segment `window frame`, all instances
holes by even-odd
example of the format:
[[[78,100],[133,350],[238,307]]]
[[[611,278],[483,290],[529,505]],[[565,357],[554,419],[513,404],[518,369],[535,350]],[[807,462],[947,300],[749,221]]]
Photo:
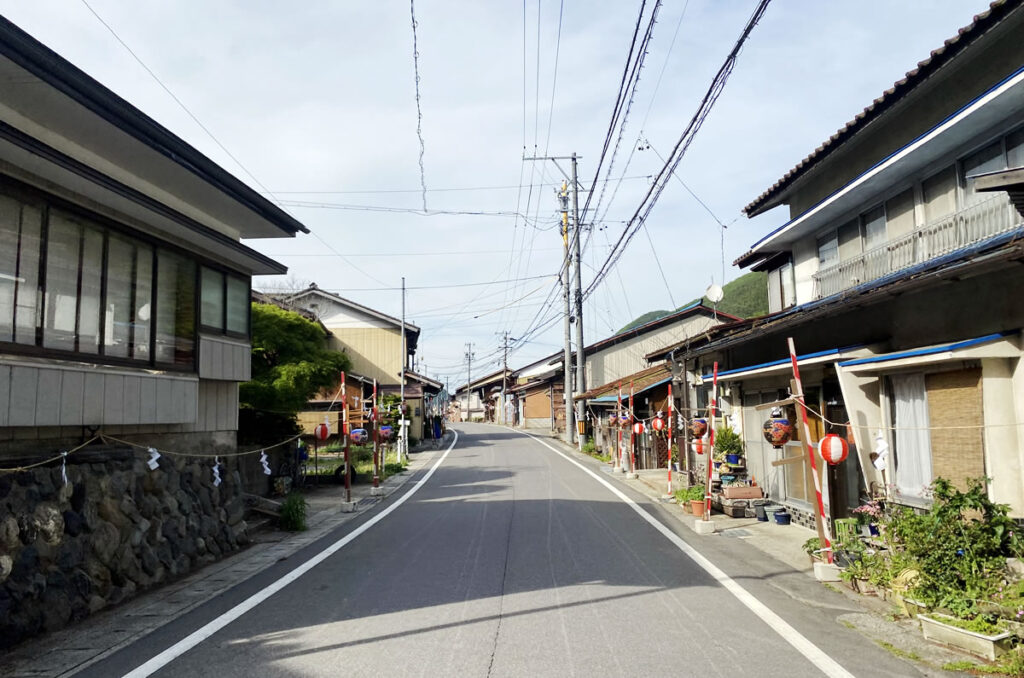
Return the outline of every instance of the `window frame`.
[[[241,275],[224,267],[211,264],[201,261],[197,261],[197,297],[199,301],[197,308],[197,326],[202,334],[209,334],[248,339],[251,335],[251,279]],[[222,301],[220,327],[207,325],[202,322],[202,285],[204,269],[217,273],[221,276],[220,292]],[[245,304],[246,328],[245,332],[240,332],[228,329],[228,281],[229,277],[244,283],[248,291]]]
[[[17,321],[19,310],[16,305],[12,310],[13,335],[11,341],[0,340],[0,349],[7,354],[91,363],[101,365],[154,369],[165,371],[192,373],[198,371],[200,335],[208,331],[201,323],[201,270],[205,267],[224,274],[222,289],[224,302],[223,319],[226,328],[227,316],[226,300],[227,276],[242,280],[251,292],[251,277],[226,268],[195,253],[126,226],[108,217],[88,210],[59,196],[35,188],[6,175],[0,175],[0,193],[22,204],[34,207],[40,211],[39,247],[36,288],[37,304],[33,343],[16,342]],[[100,307],[99,352],[84,353],[77,350],[79,340],[78,331],[81,311],[82,255],[80,242],[77,286],[74,349],[70,350],[44,347],[47,275],[52,264],[49,254],[51,216],[55,209],[82,221],[102,234],[102,258],[99,303]],[[107,266],[111,234],[128,241],[147,246],[152,257],[149,280],[151,300],[150,319],[148,331],[148,356],[144,359],[132,357],[134,350],[126,358],[105,353],[106,325],[105,317],[108,285]],[[190,261],[194,266],[193,304],[195,315],[190,339],[193,347],[191,362],[183,363],[158,361],[155,348],[157,328],[157,306],[160,250]],[[246,303],[246,332],[212,330],[208,332],[248,340],[251,335],[251,303]],[[132,267],[133,273],[138,265],[137,255]]]

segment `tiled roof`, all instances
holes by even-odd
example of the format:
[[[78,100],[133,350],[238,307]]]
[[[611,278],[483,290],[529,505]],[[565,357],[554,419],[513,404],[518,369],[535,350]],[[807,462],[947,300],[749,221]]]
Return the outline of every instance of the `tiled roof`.
[[[592,399],[617,393],[620,385],[624,388],[624,393],[628,395],[631,382],[634,391],[639,391],[666,378],[671,376],[671,371],[665,364],[657,365],[594,388],[574,397],[574,399]]]
[[[970,24],[960,29],[956,35],[945,41],[943,45],[931,52],[929,56],[882,94],[769,188],[742,210],[749,217],[755,216],[767,208],[765,204],[872,121],[879,117],[922,82],[1007,16],[1019,8],[1024,0],[994,0],[986,11],[975,16]]]

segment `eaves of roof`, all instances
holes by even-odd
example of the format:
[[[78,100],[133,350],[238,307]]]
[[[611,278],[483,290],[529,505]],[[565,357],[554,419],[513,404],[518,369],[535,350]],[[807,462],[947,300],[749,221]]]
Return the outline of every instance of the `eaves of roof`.
[[[667,377],[671,377],[671,373],[668,367],[662,363],[594,388],[575,396],[574,400],[584,399],[589,400],[618,392],[620,385],[627,391],[632,383],[634,391],[642,390],[663,380]]]
[[[959,277],[1007,261],[1019,261],[1024,259],[1024,225],[1013,230],[965,248],[872,281],[866,282],[837,294],[757,319],[746,330],[740,327],[721,338],[688,351],[686,357],[694,357],[726,349],[751,338],[802,324],[836,312],[841,307],[854,304],[861,306],[873,304],[895,293],[905,293],[934,283],[939,279]]]
[[[742,320],[739,317],[707,307],[699,301],[678,311],[617,334],[589,345],[585,349],[585,354],[590,354],[606,347],[660,328],[685,317],[701,313],[707,315],[733,321]]]
[[[914,89],[1010,14],[1020,8],[1024,0],[994,0],[987,10],[975,16],[970,24],[962,28],[953,36],[894,84],[769,188],[744,208],[743,212],[750,218],[778,205],[783,192],[797,179],[823,160],[872,121],[880,117]]]
[[[389,322],[400,328],[403,325],[401,320],[393,317],[371,308],[367,307],[335,294],[319,288],[313,283],[306,289],[293,294],[283,296],[284,300],[290,303],[297,299],[312,293],[317,293],[331,300],[341,304],[355,309],[382,320]],[[407,320],[404,324],[407,331],[418,335],[421,329]]]
[[[41,43],[4,17],[0,16],[0,53],[77,103],[166,157],[250,210],[289,235],[299,232],[309,233],[305,226],[177,136],[90,76]]]

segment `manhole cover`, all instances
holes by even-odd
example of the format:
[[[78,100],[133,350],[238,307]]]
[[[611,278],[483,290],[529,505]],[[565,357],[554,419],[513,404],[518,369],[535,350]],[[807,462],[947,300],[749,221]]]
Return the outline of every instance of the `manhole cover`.
[[[741,528],[732,528],[724,530],[720,533],[723,536],[729,537],[742,538],[751,536],[751,534],[748,530]]]
[[[359,501],[358,505],[362,506],[376,503],[379,500],[375,497],[365,497]]]

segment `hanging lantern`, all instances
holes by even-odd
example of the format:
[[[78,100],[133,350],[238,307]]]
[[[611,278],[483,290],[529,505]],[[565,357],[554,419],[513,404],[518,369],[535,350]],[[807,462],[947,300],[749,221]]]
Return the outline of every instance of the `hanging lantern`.
[[[847,457],[849,448],[845,439],[839,435],[833,434],[827,434],[819,443],[819,451],[824,461],[831,465],[836,465],[844,461]]]
[[[766,440],[776,448],[780,448],[791,439],[793,430],[792,424],[783,414],[780,409],[772,410],[771,417],[763,424],[763,434]]]
[[[362,444],[366,442],[369,437],[368,433],[366,429],[358,428],[360,429],[354,429],[351,431],[349,436],[352,443],[357,444]]]
[[[393,427],[389,425],[382,425],[379,430],[380,437],[384,440],[390,440],[393,435]]]
[[[614,427],[617,423],[617,417],[613,412],[611,415],[610,413],[608,420],[609,426],[610,426]]]
[[[662,415],[660,411],[652,421],[651,425],[654,431],[659,432],[664,431],[666,424],[664,419]]]
[[[641,421],[637,421],[633,426],[633,430],[634,434],[640,435],[645,432],[645,424]]]
[[[630,423],[630,416],[627,414],[622,414],[619,418],[619,424],[621,428],[628,428]]]
[[[708,425],[706,419],[700,418],[691,420],[690,425],[690,433],[695,438],[701,438],[708,432]]]
[[[330,430],[327,424],[321,423],[315,427],[314,432],[314,437],[319,441],[323,441],[327,439],[330,434]]]
[[[691,443],[691,449],[698,455],[703,455],[705,447],[703,438],[695,438]]]

